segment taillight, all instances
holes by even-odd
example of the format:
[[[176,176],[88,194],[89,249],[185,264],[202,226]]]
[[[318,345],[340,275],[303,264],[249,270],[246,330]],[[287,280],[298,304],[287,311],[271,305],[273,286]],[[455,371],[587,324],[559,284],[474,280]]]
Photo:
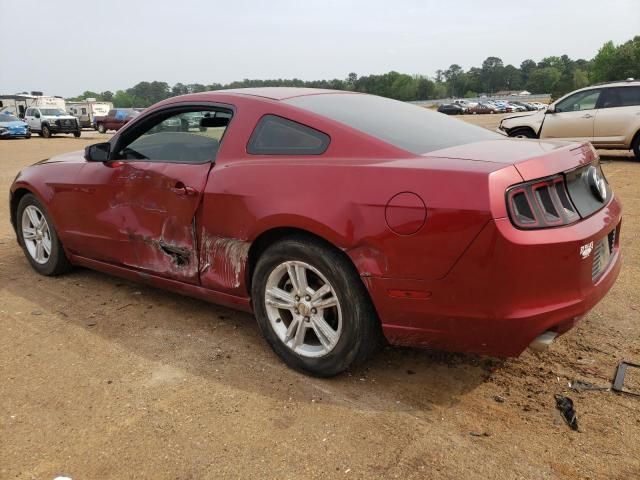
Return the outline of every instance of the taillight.
[[[519,184],[507,190],[507,206],[512,223],[517,227],[523,229],[536,229],[567,225],[576,221],[580,218],[567,192],[565,181],[563,175],[557,175],[552,177]]]

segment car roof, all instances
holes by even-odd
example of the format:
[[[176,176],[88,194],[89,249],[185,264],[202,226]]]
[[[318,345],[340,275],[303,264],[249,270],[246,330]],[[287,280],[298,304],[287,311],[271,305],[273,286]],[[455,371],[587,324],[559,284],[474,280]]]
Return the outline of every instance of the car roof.
[[[245,88],[218,90],[201,93],[206,94],[236,94],[260,97],[266,98],[279,101],[297,97],[324,94],[353,94],[357,92],[338,90],[314,88],[288,87],[257,87],[253,88]]]
[[[640,80],[628,79],[627,80],[619,81],[604,82],[592,85],[575,91],[586,90],[600,88],[623,87],[628,86],[640,86]]]

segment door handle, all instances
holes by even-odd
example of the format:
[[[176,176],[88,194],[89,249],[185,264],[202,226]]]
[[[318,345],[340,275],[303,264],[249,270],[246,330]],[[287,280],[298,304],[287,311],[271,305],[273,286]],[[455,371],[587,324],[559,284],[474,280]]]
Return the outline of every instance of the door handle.
[[[587,118],[585,119],[592,118],[592,115],[590,114],[586,114],[581,117],[582,118]]]
[[[182,182],[178,181],[170,190],[174,193],[178,195],[189,196],[195,195],[196,194],[196,190],[194,188],[187,186]]]

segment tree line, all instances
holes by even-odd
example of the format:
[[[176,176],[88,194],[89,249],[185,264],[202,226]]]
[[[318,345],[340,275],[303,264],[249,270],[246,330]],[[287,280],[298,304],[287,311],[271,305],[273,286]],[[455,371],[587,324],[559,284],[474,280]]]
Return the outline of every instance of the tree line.
[[[177,83],[172,86],[165,82],[156,81],[139,83],[125,90],[98,92],[86,91],[81,95],[67,100],[74,101],[92,97],[102,101],[111,101],[117,107],[146,107],[169,97],[191,93],[233,88],[282,86],[324,88],[364,92],[405,101],[433,99],[451,97],[474,97],[480,94],[494,94],[500,91],[526,90],[532,93],[550,93],[555,99],[571,91],[594,83],[640,77],[640,35],[616,47],[611,40],[603,45],[592,60],[581,59],[573,60],[566,55],[546,57],[537,62],[528,58],[517,67],[511,64],[505,65],[501,58],[493,56],[486,58],[480,67],[472,67],[465,71],[459,64],[453,64],[444,70],[437,70],[434,77],[419,75],[410,75],[392,71],[384,74],[360,76],[353,72],[343,79],[305,81],[300,79],[273,79],[269,80],[247,79],[226,84],[214,83],[208,85],[196,83],[189,84]]]

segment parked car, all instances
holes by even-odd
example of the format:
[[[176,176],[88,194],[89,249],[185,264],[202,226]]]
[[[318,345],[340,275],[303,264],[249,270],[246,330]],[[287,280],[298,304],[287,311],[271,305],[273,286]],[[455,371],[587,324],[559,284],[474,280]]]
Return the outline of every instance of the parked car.
[[[506,110],[508,113],[515,112],[523,112],[528,111],[526,107],[513,102],[510,102],[506,104]]]
[[[528,102],[539,110],[545,110],[548,106],[549,105],[545,104],[538,102]]]
[[[469,101],[465,99],[455,99],[453,103],[461,106],[465,108],[465,109],[469,109],[469,108],[474,106],[478,103],[476,102]]]
[[[24,137],[28,139],[31,135],[28,124],[14,115],[7,113],[0,113],[0,139]]]
[[[481,102],[476,105],[470,108],[468,113],[475,114],[491,114],[499,112],[498,107],[494,104],[489,103],[485,102]]]
[[[382,335],[391,343],[503,356],[519,355],[529,345],[539,347],[574,326],[611,288],[620,270],[619,236],[622,208],[601,171],[597,155],[589,143],[521,142],[414,105],[371,95],[314,89],[260,88],[216,91],[171,98],[153,106],[119,130],[109,141],[88,146],[84,152],[67,153],[22,169],[10,188],[10,218],[28,262],[40,275],[59,275],[76,264],[254,313],[263,336],[288,365],[320,376],[334,375],[372,355]],[[159,123],[190,112],[203,115],[199,125],[207,131],[151,133]]]
[[[499,123],[499,131],[512,137],[549,138],[591,142],[596,148],[633,150],[636,157],[640,161],[640,81],[624,81],[591,86],[569,93],[550,105],[546,110],[532,114],[505,118]]]
[[[529,103],[525,102],[516,101],[514,102],[509,102],[513,105],[516,105],[523,108],[522,109],[518,111],[535,111],[539,109],[535,106]]]
[[[76,137],[81,137],[81,128],[76,118],[57,108],[33,107],[28,107],[25,113],[25,121],[28,125],[31,132],[35,132],[45,138],[49,138],[54,134],[61,133],[72,134]]]
[[[132,108],[117,108],[109,111],[106,117],[100,117],[96,119],[95,127],[99,133],[105,133],[109,130],[113,130],[117,131],[132,119],[138,116],[140,112]]]
[[[442,104],[438,107],[437,111],[448,115],[455,115],[464,114],[466,111],[465,107],[457,104]]]

